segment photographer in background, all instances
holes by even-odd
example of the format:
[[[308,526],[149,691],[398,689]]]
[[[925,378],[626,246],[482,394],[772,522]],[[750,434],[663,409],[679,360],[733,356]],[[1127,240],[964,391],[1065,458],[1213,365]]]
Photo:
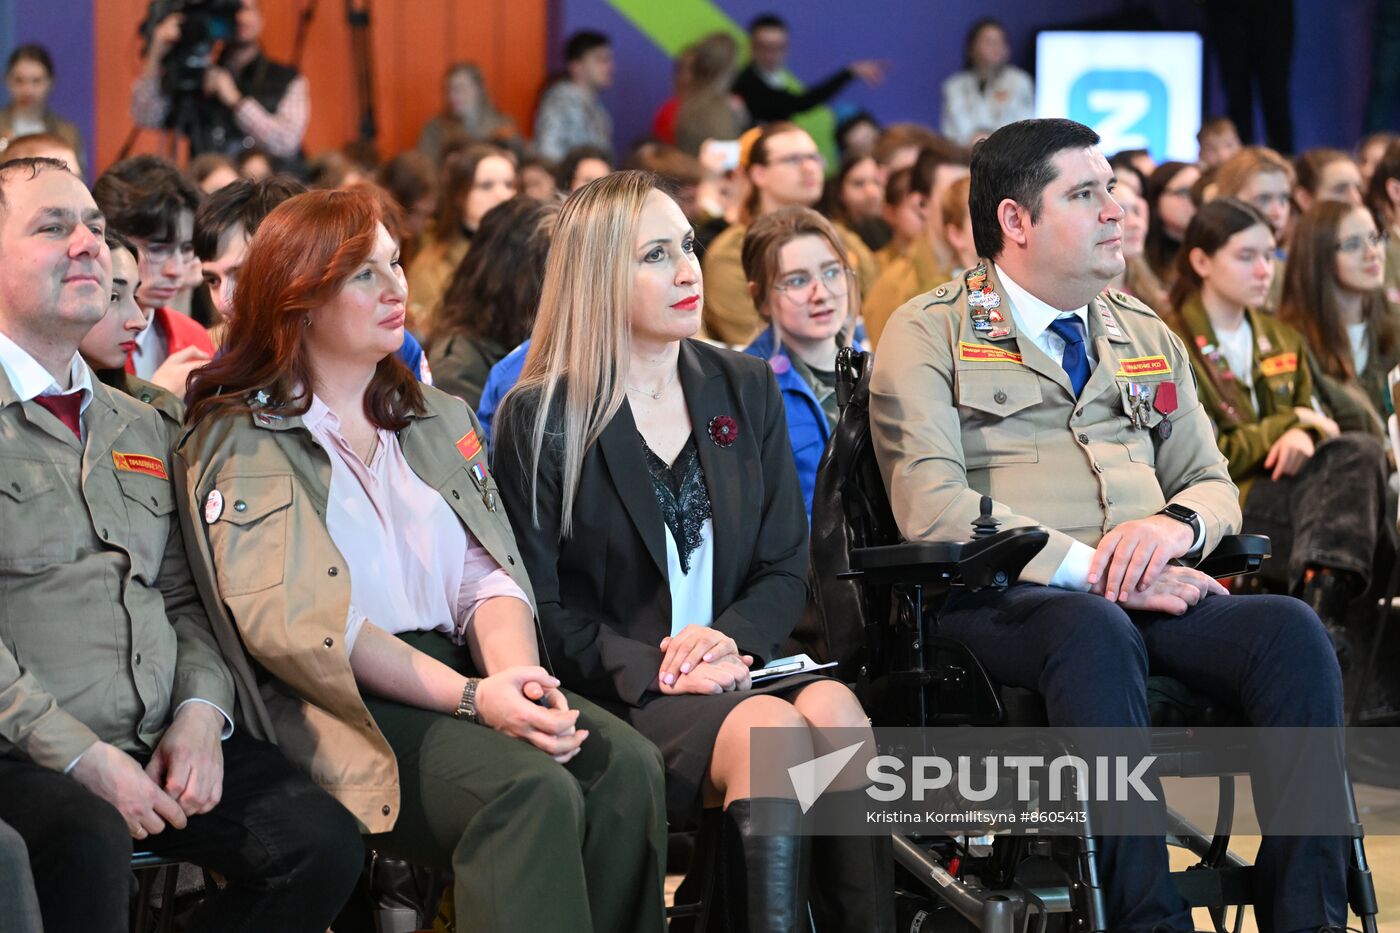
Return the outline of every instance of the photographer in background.
[[[132,114],[136,123],[153,128],[173,128],[189,136],[193,155],[211,151],[233,154],[257,146],[284,160],[298,160],[310,110],[308,81],[293,68],[266,59],[259,40],[265,23],[257,0],[165,0],[163,9],[174,10],[161,18],[150,33],[142,74],[133,85]],[[200,51],[208,48],[227,31],[216,64],[200,65]],[[223,7],[233,8],[232,29],[222,30],[229,18]],[[188,91],[184,88],[202,71],[202,77]]]

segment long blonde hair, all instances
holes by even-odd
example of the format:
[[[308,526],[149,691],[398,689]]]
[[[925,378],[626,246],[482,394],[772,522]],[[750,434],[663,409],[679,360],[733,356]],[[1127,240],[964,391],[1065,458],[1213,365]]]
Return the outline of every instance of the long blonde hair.
[[[565,202],[556,225],[545,269],[538,314],[521,376],[501,406],[501,431],[509,430],[507,422],[518,416],[526,418],[532,518],[538,524],[538,474],[546,440],[558,443],[562,454],[560,537],[571,534],[572,513],[585,455],[621,407],[625,394],[626,365],[630,355],[629,310],[633,275],[629,258],[634,250],[637,227],[646,197],[654,190],[661,190],[656,175],[636,170],[615,172],[580,187]],[[538,394],[533,408],[521,404],[524,393]],[[557,403],[560,410],[556,417],[550,417]]]

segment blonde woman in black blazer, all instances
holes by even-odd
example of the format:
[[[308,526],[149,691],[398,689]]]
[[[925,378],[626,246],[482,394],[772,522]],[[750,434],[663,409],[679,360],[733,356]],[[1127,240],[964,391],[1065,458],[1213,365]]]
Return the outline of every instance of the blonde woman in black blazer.
[[[806,603],[807,520],[788,440],[782,396],[765,362],[689,339],[699,327],[702,290],[693,232],[680,209],[647,172],[618,172],[580,188],[565,204],[552,243],[532,345],[518,386],[503,404],[494,454],[495,473],[535,590],[544,637],[562,681],[627,720],[661,749],[667,768],[668,815],[673,829],[694,822],[701,808],[718,827],[724,851],[724,907],[731,930],[787,931],[804,928],[808,879],[820,930],[893,930],[889,837],[813,839],[809,868],[797,801],[770,797],[759,804],[790,829],[784,836],[753,833],[749,729],[788,726],[804,759],[828,751],[819,728],[868,726],[856,697],[840,682],[807,674],[754,688],[749,673],[776,656]],[[862,761],[834,786],[855,795],[865,783]]]

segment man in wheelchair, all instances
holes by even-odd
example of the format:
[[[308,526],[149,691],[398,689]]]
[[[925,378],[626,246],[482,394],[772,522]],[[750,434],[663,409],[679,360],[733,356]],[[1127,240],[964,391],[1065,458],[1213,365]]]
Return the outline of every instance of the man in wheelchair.
[[[1341,727],[1343,714],[1340,673],[1327,632],[1305,603],[1283,596],[1234,596],[1191,564],[1241,526],[1239,499],[1197,394],[1186,348],[1146,306],[1104,286],[1122,270],[1122,210],[1113,198],[1114,176],[1091,129],[1068,120],[1044,119],[1011,123],[980,144],[972,159],[971,215],[981,263],[961,278],[908,301],[888,323],[870,382],[871,437],[899,532],[910,541],[964,541],[986,495],[1003,528],[1043,525],[1050,539],[1009,589],[955,590],[940,613],[939,632],[964,642],[999,683],[1039,691],[1051,725],[1149,727],[1148,668],[1238,708],[1252,726]],[[1266,837],[1256,865],[1259,929],[1310,932],[1342,926],[1346,916],[1347,839],[1339,837]],[[1160,837],[1102,838],[1098,858],[1106,887],[1107,927],[1117,933],[1193,930],[1189,909],[1169,878],[1166,844]],[[1304,752],[1280,748],[1256,770],[1255,798],[1267,807]]]

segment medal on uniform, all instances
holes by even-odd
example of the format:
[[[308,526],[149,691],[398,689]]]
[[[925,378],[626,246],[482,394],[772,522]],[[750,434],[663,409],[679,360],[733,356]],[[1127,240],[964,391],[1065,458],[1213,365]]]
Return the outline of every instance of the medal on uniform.
[[[498,501],[494,490],[490,489],[487,482],[488,478],[488,472],[484,465],[478,462],[471,465],[469,472],[473,482],[486,508],[494,513],[497,509]]]
[[[1174,382],[1163,382],[1157,386],[1153,406],[1163,417],[1156,427],[1156,435],[1159,441],[1165,441],[1170,438],[1173,429],[1170,415],[1178,408],[1177,387]]]
[[[990,308],[988,312],[988,320],[994,323],[1004,323],[1004,316],[997,310],[994,308]]]

